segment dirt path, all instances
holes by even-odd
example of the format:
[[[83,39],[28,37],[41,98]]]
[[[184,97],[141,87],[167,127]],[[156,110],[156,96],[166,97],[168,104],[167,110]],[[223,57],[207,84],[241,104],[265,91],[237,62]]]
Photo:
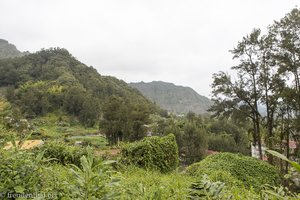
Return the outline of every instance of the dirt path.
[[[107,150],[97,150],[95,151],[95,155],[100,156],[106,155],[111,156],[116,156],[120,154],[121,150],[119,149],[109,149]]]

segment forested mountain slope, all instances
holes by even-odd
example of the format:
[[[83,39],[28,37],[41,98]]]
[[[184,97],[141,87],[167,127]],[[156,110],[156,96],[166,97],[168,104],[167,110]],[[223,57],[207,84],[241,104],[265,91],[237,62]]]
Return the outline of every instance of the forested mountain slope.
[[[146,83],[142,82],[136,83],[130,83],[130,87],[131,86],[137,89],[144,95],[163,108],[169,111],[177,113],[187,113],[190,111],[200,114],[206,113],[208,109],[212,103],[208,98],[200,95],[191,88],[187,87],[179,86],[174,85],[173,83],[169,83],[160,81],[152,81],[154,82]]]
[[[33,118],[40,115],[57,110],[61,110],[71,115],[77,116],[82,123],[88,125],[93,125],[101,118],[105,105],[109,102],[111,97],[118,97],[126,107],[133,111],[138,108],[142,112],[153,112],[156,108],[153,104],[144,97],[139,91],[128,86],[125,82],[109,76],[101,76],[94,67],[89,67],[79,61],[70,54],[67,50],[59,48],[53,48],[46,50],[42,50],[36,53],[20,57],[4,59],[0,59],[0,87],[8,87],[7,93],[7,97],[10,102],[19,107],[21,111],[26,117]]]

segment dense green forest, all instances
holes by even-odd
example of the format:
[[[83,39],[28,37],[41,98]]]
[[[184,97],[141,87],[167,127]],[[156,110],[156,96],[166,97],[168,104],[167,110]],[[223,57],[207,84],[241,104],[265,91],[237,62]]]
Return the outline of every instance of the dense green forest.
[[[62,112],[75,117],[83,125],[87,127],[91,127],[99,123],[101,118],[104,124],[107,119],[111,120],[119,120],[119,117],[124,117],[126,124],[130,122],[129,116],[135,118],[136,125],[130,124],[128,128],[133,135],[145,123],[147,123],[149,113],[154,113],[158,108],[145,98],[136,90],[131,88],[124,82],[112,77],[102,76],[98,74],[96,70],[81,63],[69,54],[68,50],[57,48],[42,50],[36,53],[18,58],[8,59],[4,59],[0,61],[0,68],[1,72],[0,79],[0,86],[6,88],[6,94],[7,100],[19,109],[19,114],[29,119],[44,115],[53,112]],[[122,111],[122,116],[112,116],[109,109],[122,109],[115,107],[110,107],[114,103],[125,106],[128,112]],[[142,130],[140,135],[144,136]]]
[[[86,66],[71,55],[66,49],[56,48],[46,49],[19,57],[11,56],[0,61],[0,199],[176,199],[300,199],[299,137],[300,81],[299,77],[300,55],[300,10],[295,8],[283,18],[268,27],[267,34],[257,29],[243,38],[231,52],[239,64],[231,68],[234,74],[224,72],[214,73],[212,86],[214,98],[209,114],[201,115],[190,112],[183,116],[170,113],[156,105],[146,98],[137,90],[117,78],[101,75],[92,67]],[[259,158],[251,157],[251,144],[258,146]],[[290,148],[290,141],[295,143],[296,148]],[[270,150],[264,152],[264,145]],[[267,156],[268,161],[261,160]]]

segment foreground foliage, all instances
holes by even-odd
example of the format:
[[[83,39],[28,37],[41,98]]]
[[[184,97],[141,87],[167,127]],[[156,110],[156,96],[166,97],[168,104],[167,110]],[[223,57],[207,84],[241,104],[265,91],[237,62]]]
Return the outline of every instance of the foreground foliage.
[[[189,199],[218,200],[277,200],[281,199],[288,200],[294,200],[299,199],[300,196],[292,193],[287,190],[288,189],[281,186],[277,187],[268,185],[263,185],[259,191],[254,191],[252,188],[248,189],[242,187],[234,186],[227,186],[224,182],[218,181],[212,181],[206,174],[202,178],[192,184],[189,190]]]
[[[112,161],[105,161],[96,157],[89,151],[78,159],[78,165],[64,165],[59,162],[49,162],[42,152],[38,154],[34,154],[29,151],[20,151],[10,150],[6,151],[0,150],[2,160],[0,164],[0,188],[4,195],[11,194],[22,194],[43,193],[52,195],[42,199],[120,199],[124,200],[135,199],[155,199],[159,200],[170,199],[178,200],[189,199],[241,199],[258,200],[262,199],[266,200],[273,199],[300,199],[296,194],[290,193],[287,189],[280,186],[263,185],[257,190],[240,186],[240,182],[229,182],[218,180],[210,174],[204,177],[197,174],[188,174],[176,171],[169,173],[162,173],[156,170],[147,170],[133,166],[129,166],[121,169],[117,172],[111,166]],[[246,166],[249,162],[239,156],[235,156]],[[209,156],[201,162],[208,163],[212,161]],[[212,171],[214,170],[211,164],[206,167]],[[236,167],[236,171],[241,170]],[[237,179],[233,173],[234,178]],[[197,166],[197,163],[193,167]]]
[[[176,171],[169,173],[162,173],[157,171],[147,170],[131,166],[126,168],[121,171],[123,176],[120,185],[122,192],[121,199],[127,199],[125,200],[135,199],[139,200],[146,199],[162,199],[160,200],[169,199],[177,199],[179,200],[188,198],[188,188],[191,183],[195,180],[193,177],[190,177]]]
[[[41,156],[36,157],[31,153],[20,151],[21,152],[9,151],[0,151],[1,162],[0,163],[0,189],[1,193],[33,193],[39,190],[41,183],[41,178],[42,174],[40,172],[40,168]]]

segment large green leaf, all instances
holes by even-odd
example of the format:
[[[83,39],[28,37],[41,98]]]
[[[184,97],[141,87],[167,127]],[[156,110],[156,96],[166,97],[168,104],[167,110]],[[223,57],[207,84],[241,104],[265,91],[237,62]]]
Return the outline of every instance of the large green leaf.
[[[265,150],[272,155],[277,157],[288,162],[292,162],[285,156],[284,155],[272,150]]]
[[[274,156],[275,156],[290,163],[300,174],[300,164],[296,162],[290,160],[285,156],[275,151],[271,150],[266,150],[266,151]]]

